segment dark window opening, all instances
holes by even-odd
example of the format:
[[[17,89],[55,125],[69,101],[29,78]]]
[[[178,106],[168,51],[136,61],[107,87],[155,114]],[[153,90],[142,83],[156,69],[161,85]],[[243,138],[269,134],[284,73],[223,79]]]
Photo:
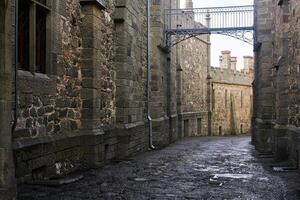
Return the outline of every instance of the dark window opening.
[[[24,70],[29,71],[29,23],[30,1],[19,0],[18,18],[19,22],[18,27],[19,30],[18,35],[18,41],[19,45],[18,54],[18,68]]]
[[[243,108],[243,91],[241,91],[241,108]]]
[[[225,108],[227,108],[227,95],[228,91],[226,89],[225,91]]]
[[[37,4],[36,11],[36,56],[36,72],[42,73],[46,73],[46,27],[47,13],[48,11],[42,7],[38,5]]]
[[[202,134],[202,120],[203,119],[199,118],[197,120],[197,126],[198,132],[197,130],[199,136],[200,135]]]
[[[222,136],[222,126],[219,126],[219,136]]]
[[[215,91],[213,88],[212,99],[212,110],[215,110]]]
[[[189,120],[184,120],[184,136],[187,137],[189,136]]]
[[[33,72],[46,73],[46,57],[47,31],[47,16],[50,9],[47,5],[47,0],[38,0],[34,1],[26,0],[19,0],[18,19],[19,24],[18,27],[18,37],[17,39],[19,43],[18,56],[18,67],[19,69]]]
[[[240,127],[240,133],[243,134],[243,124],[241,124]]]

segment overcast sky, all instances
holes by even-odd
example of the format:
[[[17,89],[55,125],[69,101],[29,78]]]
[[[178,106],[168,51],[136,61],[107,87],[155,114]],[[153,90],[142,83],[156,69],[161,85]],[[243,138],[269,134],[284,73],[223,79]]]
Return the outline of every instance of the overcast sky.
[[[230,37],[219,35],[212,35],[211,38],[212,47],[211,52],[212,50],[211,65],[214,66],[219,66],[219,56],[221,51],[224,50],[229,50],[232,52],[232,56],[234,56],[238,57],[238,69],[242,68],[243,66],[243,56],[253,55],[253,46],[239,40]],[[194,8],[208,7],[229,6],[247,5],[251,5],[253,4],[253,0],[193,0],[194,4]],[[184,0],[181,0],[182,8],[183,6]]]

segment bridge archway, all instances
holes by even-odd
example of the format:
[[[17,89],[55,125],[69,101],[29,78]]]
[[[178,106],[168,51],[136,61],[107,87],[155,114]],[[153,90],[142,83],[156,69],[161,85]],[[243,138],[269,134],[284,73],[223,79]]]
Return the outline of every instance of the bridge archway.
[[[201,35],[206,34],[217,34],[224,35],[238,39],[247,43],[253,45],[255,39],[254,24],[254,5],[247,5],[245,6],[217,7],[198,8],[178,9],[169,9],[165,10],[164,17],[164,23],[166,46],[169,48],[187,39]],[[171,38],[176,35],[176,38]]]

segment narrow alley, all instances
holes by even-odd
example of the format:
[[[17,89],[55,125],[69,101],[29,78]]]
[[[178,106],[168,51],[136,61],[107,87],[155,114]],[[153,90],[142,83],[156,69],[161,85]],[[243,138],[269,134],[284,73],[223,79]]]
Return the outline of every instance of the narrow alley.
[[[240,200],[300,200],[300,0],[98,0],[0,0],[0,200],[118,200],[175,199]]]
[[[148,199],[246,199],[250,200],[259,199],[269,200],[292,199],[298,199],[294,190],[299,183],[296,183],[297,179],[296,172],[284,173],[285,179],[280,177],[281,173],[271,173],[270,167],[272,159],[268,158],[259,158],[256,152],[250,144],[250,137],[242,136],[243,137],[191,138],[187,138],[176,143],[162,150],[152,151],[128,160],[119,161],[98,170],[94,170],[84,173],[84,178],[78,182],[60,187],[22,186],[19,193],[21,200],[32,200],[36,199],[43,200],[69,200],[92,199],[137,199],[139,200]],[[286,179],[291,184],[290,191],[286,191],[287,186]]]

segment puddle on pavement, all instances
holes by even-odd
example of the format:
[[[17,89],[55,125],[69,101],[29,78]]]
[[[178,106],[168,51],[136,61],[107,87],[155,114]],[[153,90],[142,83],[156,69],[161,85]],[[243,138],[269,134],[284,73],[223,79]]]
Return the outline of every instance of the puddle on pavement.
[[[194,164],[195,169],[194,167],[193,169],[194,171],[205,172],[218,172],[226,170],[225,168],[217,166],[208,166],[208,167],[204,165]]]
[[[143,182],[148,181],[148,179],[144,178],[135,178],[134,181],[139,182]]]
[[[260,181],[269,181],[269,178],[265,177],[261,177],[257,179]]]
[[[224,178],[239,179],[250,179],[254,176],[251,174],[235,174],[228,173],[224,174],[216,174],[215,173],[214,178]]]

